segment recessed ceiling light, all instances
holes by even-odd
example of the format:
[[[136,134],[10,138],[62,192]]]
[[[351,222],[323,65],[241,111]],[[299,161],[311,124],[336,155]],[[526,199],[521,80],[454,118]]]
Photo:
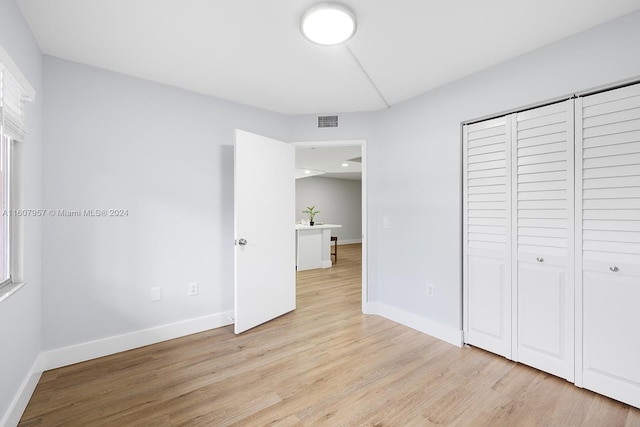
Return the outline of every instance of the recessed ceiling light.
[[[305,174],[309,174],[312,172],[309,170],[305,170],[304,172]]]
[[[321,45],[335,45],[346,42],[355,34],[357,26],[355,16],[348,8],[343,5],[336,3],[323,3],[313,6],[304,13],[301,20],[301,31],[308,40]]]
[[[350,165],[347,163],[342,163],[341,167],[342,166],[343,167],[347,167]]]

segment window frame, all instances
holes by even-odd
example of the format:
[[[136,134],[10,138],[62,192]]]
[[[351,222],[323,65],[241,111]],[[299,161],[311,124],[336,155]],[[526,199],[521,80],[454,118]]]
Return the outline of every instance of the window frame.
[[[13,196],[16,187],[15,182],[17,178],[14,173],[14,156],[13,158],[14,147],[17,141],[3,134],[0,125],[0,156],[4,157],[0,161],[1,162],[6,162],[6,170],[0,172],[7,178],[7,181],[2,183],[6,190],[6,207],[2,205],[2,225],[6,231],[6,242],[0,242],[5,247],[3,253],[6,257],[0,260],[8,270],[8,275],[0,284],[0,303],[24,286],[27,283],[15,278],[21,274],[16,274],[16,262],[17,246],[16,238],[17,236],[16,229],[19,218],[12,215],[16,210],[13,204],[15,200]]]
[[[2,220],[5,225],[7,241],[6,250],[2,253],[6,254],[6,267],[8,271],[8,277],[0,283],[0,302],[4,301],[27,283],[23,279],[23,218],[14,214],[28,212],[20,210],[22,197],[21,154],[22,148],[17,145],[25,141],[26,127],[26,118],[25,103],[35,99],[36,92],[2,45],[0,45],[0,135],[1,143],[6,146],[6,154],[3,159],[7,161],[6,176],[6,197],[7,205],[2,207],[2,213],[8,214]]]
[[[12,223],[12,205],[11,196],[12,180],[12,145],[14,141],[0,130],[0,205],[2,208],[2,217],[0,221],[0,289],[12,281],[12,240],[13,236]]]

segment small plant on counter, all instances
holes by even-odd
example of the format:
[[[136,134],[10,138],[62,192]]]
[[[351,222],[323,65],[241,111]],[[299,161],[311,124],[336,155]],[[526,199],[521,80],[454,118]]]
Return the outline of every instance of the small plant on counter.
[[[314,224],[314,219],[315,215],[319,213],[319,211],[315,210],[315,206],[307,207],[307,210],[301,211],[309,215],[309,222],[312,227]]]

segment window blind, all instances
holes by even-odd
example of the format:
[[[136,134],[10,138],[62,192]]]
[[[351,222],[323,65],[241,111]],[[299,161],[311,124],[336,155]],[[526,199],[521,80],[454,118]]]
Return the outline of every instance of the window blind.
[[[26,135],[25,118],[25,102],[29,100],[29,96],[4,64],[0,63],[0,123],[2,127],[2,134],[16,140],[23,141]]]

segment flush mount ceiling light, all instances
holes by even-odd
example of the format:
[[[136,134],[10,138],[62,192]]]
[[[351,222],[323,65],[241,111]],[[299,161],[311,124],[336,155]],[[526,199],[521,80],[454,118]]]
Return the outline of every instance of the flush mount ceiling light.
[[[301,31],[306,38],[314,43],[322,45],[335,45],[343,43],[347,41],[355,34],[357,26],[355,16],[348,8],[343,5],[336,3],[323,3],[313,6],[304,13],[301,19]]]

